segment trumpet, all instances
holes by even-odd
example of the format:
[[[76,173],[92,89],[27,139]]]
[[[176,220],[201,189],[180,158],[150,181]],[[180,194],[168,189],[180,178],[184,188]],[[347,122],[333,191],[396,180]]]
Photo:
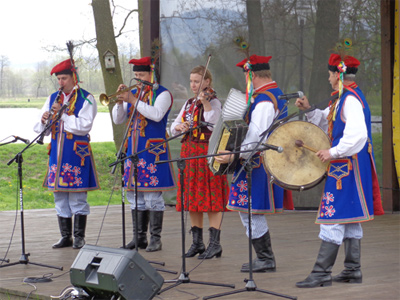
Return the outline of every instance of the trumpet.
[[[127,92],[131,90],[138,85],[134,85],[119,91],[111,95],[107,95],[103,93],[99,95],[99,100],[103,106],[107,106],[111,103],[113,103],[117,102],[116,100],[112,100],[112,99],[121,94]]]

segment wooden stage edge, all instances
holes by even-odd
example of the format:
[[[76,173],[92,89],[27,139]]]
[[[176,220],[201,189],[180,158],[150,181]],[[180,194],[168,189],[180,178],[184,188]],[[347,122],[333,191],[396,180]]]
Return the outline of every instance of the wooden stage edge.
[[[334,300],[353,299],[376,299],[395,300],[400,299],[400,214],[387,214],[383,216],[377,216],[374,221],[363,223],[364,237],[362,241],[362,262],[363,284],[334,283],[331,287],[304,289],[296,288],[295,283],[305,278],[311,271],[319,249],[320,242],[318,238],[319,226],[314,224],[316,211],[286,211],[281,214],[267,216],[272,239],[272,245],[277,265],[277,271],[272,273],[254,273],[254,281],[258,289],[299,299],[330,299]],[[19,263],[22,252],[21,223],[19,211],[0,211],[0,258],[7,257],[15,265],[3,267],[6,263],[0,263],[0,300],[28,299],[49,300],[53,296],[59,296],[66,287],[71,286],[69,271],[79,251],[71,248],[52,249],[51,245],[59,239],[58,224],[54,209],[24,210],[25,253],[30,253],[28,264]],[[165,280],[176,280],[183,271],[183,264],[191,282],[181,284],[157,295],[153,299],[201,299],[206,296],[232,291],[233,288],[194,283],[194,281],[235,285],[235,290],[245,288],[249,273],[240,273],[241,264],[248,261],[249,244],[237,212],[228,212],[224,214],[222,226],[221,241],[223,252],[221,257],[203,261],[199,260],[195,257],[182,260],[181,214],[175,211],[175,207],[167,207],[164,218],[164,226],[162,234],[163,250],[151,253],[140,250],[139,254],[149,261],[165,262],[165,266],[151,264]],[[103,247],[119,248],[122,244],[122,210],[120,205],[108,207],[92,207],[88,220],[86,235],[87,244]],[[259,291],[246,291],[217,299],[285,299],[279,296],[263,293]],[[132,237],[132,228],[130,210],[126,206],[126,241],[130,241]],[[339,273],[343,269],[344,251],[342,246],[333,269],[333,274]],[[188,233],[190,226],[189,216],[185,213],[185,250],[191,245],[191,237]],[[52,281],[26,284],[22,281],[28,277],[49,277]],[[208,242],[208,220],[205,214],[204,223],[204,241]],[[58,267],[63,267],[63,271],[34,264],[35,263]],[[164,283],[162,289],[167,288],[172,283]],[[169,271],[177,273],[172,275]]]

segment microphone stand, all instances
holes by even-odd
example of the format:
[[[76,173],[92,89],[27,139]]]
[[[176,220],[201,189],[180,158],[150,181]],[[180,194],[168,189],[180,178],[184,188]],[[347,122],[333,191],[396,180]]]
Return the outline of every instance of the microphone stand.
[[[248,159],[245,167],[248,183],[248,193],[249,197],[248,208],[249,236],[248,242],[249,256],[249,279],[245,279],[246,284],[245,288],[229,292],[203,297],[203,299],[211,299],[244,292],[252,292],[256,291],[284,298],[296,300],[298,297],[294,297],[257,288],[257,287],[253,278],[252,255],[252,229],[251,225],[252,219],[252,207],[251,195],[252,173],[252,159]],[[183,283],[190,283],[205,284],[217,286],[225,286],[235,288],[235,285],[228,285],[195,281],[191,281],[185,268],[186,267],[185,260],[185,244],[184,225],[183,210],[182,208],[181,213],[182,241],[182,272],[178,280],[170,281],[165,281],[165,283],[172,282],[176,282],[175,284],[160,291],[159,294]],[[182,200],[184,195],[183,190],[183,173],[185,166],[185,160],[215,156],[226,155],[226,153],[222,153],[220,154],[212,154],[203,156],[199,156],[187,158],[181,158],[174,160],[156,162],[156,164],[169,162],[173,161],[177,161],[181,177],[181,194]],[[276,148],[271,148],[264,144],[261,149],[257,148],[251,150],[237,151],[232,151],[231,154],[270,150]]]
[[[0,265],[0,268],[11,266],[19,264],[26,264],[24,265],[30,264],[39,266],[43,267],[52,268],[60,270],[63,270],[63,267],[59,267],[38,263],[30,262],[29,259],[30,253],[26,253],[25,248],[25,241],[24,220],[23,197],[23,192],[22,169],[22,164],[23,160],[22,153],[27,149],[38,139],[50,128],[52,124],[48,124],[44,130],[31,142],[22,150],[13,157],[7,164],[9,167],[15,160],[18,164],[19,191],[20,205],[21,229],[21,239],[22,253],[20,257],[19,261],[3,265]],[[62,112],[58,114],[56,120],[53,122],[57,122],[61,118]]]
[[[138,166],[138,154],[144,152],[144,150],[135,154],[128,156],[123,152],[123,148],[129,132],[129,130],[137,112],[137,105],[144,95],[144,87],[142,87],[138,99],[135,104],[134,109],[126,128],[123,140],[120,146],[120,148],[117,154],[117,160],[113,163],[108,166],[113,168],[111,172],[113,174],[115,171],[117,164],[121,163],[120,169],[121,175],[121,190],[122,224],[122,238],[123,246],[122,248],[126,249],[126,233],[125,210],[125,193],[124,170],[124,166],[122,162],[131,157],[134,170],[134,177],[135,187],[134,191],[135,197],[135,232],[134,236],[135,242],[135,250],[139,253],[138,242],[138,204],[137,197],[138,193],[137,188]],[[156,264],[164,266],[165,262],[148,261],[149,263]],[[175,274],[178,272],[159,269],[155,269],[158,271],[168,272],[169,273]]]

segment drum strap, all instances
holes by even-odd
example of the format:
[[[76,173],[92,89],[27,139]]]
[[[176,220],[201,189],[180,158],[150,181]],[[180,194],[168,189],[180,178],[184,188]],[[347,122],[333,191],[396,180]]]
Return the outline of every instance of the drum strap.
[[[273,102],[275,112],[277,111],[278,107],[276,98],[271,92],[267,91],[261,91],[263,92],[258,92],[253,94],[253,96],[255,99],[258,95],[263,94],[267,95],[271,100],[272,104]]]

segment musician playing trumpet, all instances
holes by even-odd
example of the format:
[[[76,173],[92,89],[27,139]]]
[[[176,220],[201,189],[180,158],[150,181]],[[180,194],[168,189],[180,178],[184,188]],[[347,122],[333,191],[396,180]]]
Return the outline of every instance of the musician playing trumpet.
[[[173,102],[171,94],[165,87],[157,84],[152,59],[151,57],[144,57],[140,59],[133,59],[128,63],[133,64],[134,75],[139,81],[136,89],[129,91],[124,84],[119,86],[118,91],[127,90],[118,95],[118,103],[113,107],[112,114],[113,120],[117,125],[131,119],[132,114],[136,112],[133,121],[129,124],[128,139],[126,145],[126,154],[129,156],[153,145],[158,144],[166,139],[166,129],[168,118]],[[144,249],[148,252],[158,251],[162,249],[161,236],[165,204],[162,192],[170,190],[175,188],[174,171],[171,163],[155,164],[156,161],[170,159],[169,145],[165,143],[155,148],[150,149],[138,155],[138,185],[137,206],[138,226],[137,230],[138,238],[138,248]],[[131,205],[134,237],[132,241],[126,247],[133,250],[136,246],[135,241],[136,199],[134,191],[135,187],[133,160],[127,159],[124,165],[124,182],[127,189],[127,198]],[[150,224],[150,244],[147,238],[148,224]],[[133,109],[136,104],[137,112]]]
[[[40,118],[33,128],[36,133],[42,133],[47,124],[53,124],[49,133],[51,137],[48,168],[43,186],[53,191],[61,238],[58,242],[54,244],[52,248],[72,247],[76,249],[82,248],[85,243],[85,234],[87,215],[91,212],[87,200],[87,191],[100,189],[90,144],[89,133],[92,127],[94,119],[97,113],[97,106],[93,95],[78,86],[76,72],[70,58],[56,65],[51,71],[57,78],[60,89],[48,97],[40,113]],[[74,225],[72,233],[72,217],[74,217]],[[60,110],[64,105],[62,115]],[[55,119],[50,118],[51,114]]]
[[[208,166],[206,158],[187,160],[184,172],[184,192],[186,197],[184,205],[182,203],[180,188],[180,179],[178,183],[177,203],[176,207],[177,211],[181,211],[182,205],[184,210],[189,211],[191,223],[191,230],[193,237],[193,242],[185,257],[192,257],[200,253],[198,259],[209,259],[215,256],[220,257],[222,253],[222,248],[220,244],[222,213],[225,209],[226,204],[229,191],[226,175],[219,176],[214,176]],[[194,97],[186,101],[181,109],[179,114],[171,126],[171,134],[175,135],[186,132],[182,140],[181,157],[186,157],[206,155],[208,151],[208,144],[213,128],[212,126],[202,126],[201,121],[216,124],[221,114],[221,103],[212,89],[212,76],[210,71],[203,66],[198,66],[193,68],[190,74],[190,87],[194,95]],[[203,216],[204,212],[208,214],[210,229],[210,241],[206,250],[203,240]]]

